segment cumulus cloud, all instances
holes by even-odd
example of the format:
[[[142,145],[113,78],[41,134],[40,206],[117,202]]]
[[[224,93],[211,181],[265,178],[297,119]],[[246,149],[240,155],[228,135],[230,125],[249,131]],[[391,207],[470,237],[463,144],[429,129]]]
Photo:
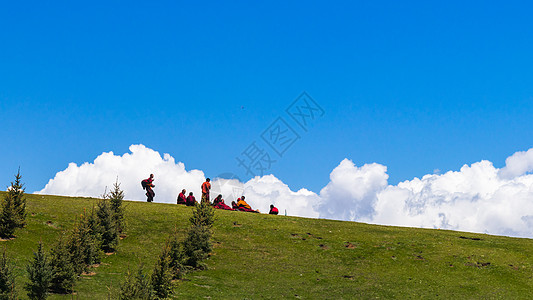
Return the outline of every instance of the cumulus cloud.
[[[362,221],[369,220],[374,213],[374,207],[377,200],[378,192],[384,189],[387,185],[388,175],[386,174],[387,168],[377,163],[367,164],[361,167],[357,167],[352,161],[345,159],[330,173],[330,182],[320,193],[321,200],[317,208],[320,213],[320,217],[325,218],[347,220],[353,221],[357,220]]]
[[[249,203],[263,212],[268,211],[270,203],[276,205],[282,214],[286,211],[288,215],[368,222],[378,224],[447,229],[524,237],[533,237],[533,175],[527,174],[533,170],[533,148],[525,152],[518,152],[507,158],[505,167],[499,169],[487,160],[464,166],[458,171],[431,174],[389,186],[386,166],[375,163],[358,166],[351,160],[345,159],[330,173],[330,181],[318,194],[305,189],[294,191],[273,175],[256,177],[244,183],[235,177],[214,178],[212,182],[212,197],[221,193],[228,203],[244,193]],[[201,170],[186,170],[185,165],[167,154],[161,156],[158,152],[141,145],[131,145],[130,152],[118,157],[111,152],[103,153],[91,163],[85,163],[79,166],[73,163],[59,173],[38,193],[97,197],[118,178],[128,199],[145,201],[145,197],[139,181],[152,173],[156,174],[156,202],[175,203],[175,199],[180,190],[184,188],[198,195],[205,176]]]
[[[192,191],[195,195],[199,195],[201,185],[205,178],[203,172],[199,170],[186,171],[184,164],[180,162],[176,163],[174,158],[167,154],[161,156],[158,152],[141,145],[131,145],[129,148],[130,152],[119,157],[112,152],[104,152],[96,158],[93,163],[85,163],[79,166],[71,162],[66,169],[57,173],[42,190],[36,193],[76,196],[98,197],[111,187],[114,182],[118,179],[125,194],[126,199],[137,200],[145,200],[146,198],[140,184],[141,180],[147,178],[151,173],[155,173],[156,196],[157,202],[175,203],[176,198],[182,188]]]

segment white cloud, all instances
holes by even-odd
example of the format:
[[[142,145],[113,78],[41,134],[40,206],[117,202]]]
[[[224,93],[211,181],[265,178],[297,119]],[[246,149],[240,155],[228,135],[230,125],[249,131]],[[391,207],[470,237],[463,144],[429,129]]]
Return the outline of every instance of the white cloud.
[[[125,192],[126,199],[137,200],[146,200],[145,192],[140,185],[141,180],[147,178],[151,173],[155,174],[156,202],[175,203],[178,193],[184,188],[198,196],[202,182],[205,178],[203,172],[198,170],[186,171],[183,162],[176,163],[173,157],[168,154],[161,155],[157,152],[142,145],[132,145],[128,148],[131,152],[117,157],[111,152],[103,153],[95,159],[93,163],[85,163],[79,166],[71,162],[66,169],[57,173],[55,177],[49,181],[45,188],[37,193],[76,196],[98,197],[104,193],[106,186],[108,191],[118,177],[121,187]]]
[[[320,194],[321,200],[317,210],[320,212],[320,217],[325,218],[347,220],[353,221],[357,220],[362,221],[368,220],[373,214],[378,192],[385,188],[387,184],[388,175],[386,174],[387,168],[382,165],[374,163],[365,165],[361,167],[355,166],[353,162],[345,158],[330,174],[330,181],[326,187],[321,190]]]
[[[500,176],[506,178],[511,178],[522,175],[529,171],[533,170],[533,147],[526,152],[522,151],[517,152],[512,155],[506,159],[506,166],[500,170]]]
[[[497,169],[489,160],[463,166],[459,171],[431,174],[389,186],[386,166],[375,163],[359,167],[346,158],[330,173],[330,182],[317,194],[305,189],[294,191],[273,175],[256,177],[244,183],[234,178],[213,180],[212,197],[222,193],[228,204],[243,193],[252,207],[267,212],[270,204],[275,204],[283,215],[286,209],[288,215],[359,221],[379,224],[447,229],[526,237],[533,237],[533,175],[526,174],[533,170],[533,148],[525,152],[518,152],[509,157],[504,168]],[[131,145],[130,152],[118,157],[111,152],[101,154],[91,163],[85,163],[80,166],[72,163],[64,170],[60,172],[38,193],[96,197],[102,194],[106,186],[110,187],[118,175],[127,199],[145,201],[144,191],[140,188],[140,181],[151,173],[156,175],[156,202],[174,203],[178,193],[183,187],[199,196],[201,184],[205,178],[201,170],[186,170],[183,163],[175,161],[169,154],[161,155],[157,152],[142,145]]]

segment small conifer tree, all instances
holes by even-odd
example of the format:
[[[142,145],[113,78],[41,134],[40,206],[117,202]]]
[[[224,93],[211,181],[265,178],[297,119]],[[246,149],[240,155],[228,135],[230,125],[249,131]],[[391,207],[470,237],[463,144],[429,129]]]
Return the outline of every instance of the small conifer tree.
[[[15,210],[14,199],[12,193],[6,193],[3,199],[1,204],[0,221],[0,237],[5,238],[9,238],[14,237],[14,233],[17,227],[19,227],[18,222],[18,216]]]
[[[13,204],[16,216],[17,216],[17,227],[20,228],[24,227],[26,224],[26,198],[24,194],[25,190],[24,185],[21,180],[23,175],[20,175],[20,167],[15,177],[15,182],[11,182],[11,187],[8,192],[13,195]]]
[[[164,246],[155,267],[151,277],[152,288],[157,299],[167,299],[172,292],[172,273],[170,268],[170,264],[171,260],[169,255],[170,247],[168,243]]]
[[[96,215],[97,216],[99,233],[101,235],[102,245],[102,250],[109,252],[113,251],[116,246],[118,242],[118,233],[113,219],[111,207],[106,195],[104,198],[99,201],[97,206]]]
[[[80,275],[82,272],[87,271],[90,266],[100,262],[101,254],[101,241],[98,234],[91,226],[91,219],[94,219],[94,212],[90,212],[93,216],[87,215],[86,211],[84,211],[79,220],[75,225],[68,237],[67,246],[68,249],[71,254],[76,274]]]
[[[24,193],[25,191],[22,183],[21,182],[20,168],[15,176],[15,180],[8,189],[8,191],[3,198],[1,205],[2,210],[0,214],[0,237],[7,238],[13,237],[16,228],[21,228],[25,226],[26,212],[26,201]]]
[[[51,289],[53,292],[60,293],[71,293],[75,284],[76,276],[75,266],[73,264],[72,254],[71,254],[65,241],[63,236],[61,236],[57,243],[51,250],[51,266],[52,270]]]
[[[16,217],[16,225],[18,228],[22,228],[25,226],[27,213],[26,212],[26,206],[25,191],[24,184],[22,184],[21,179],[22,177],[20,173],[20,167],[15,177],[15,181],[11,183],[10,189],[9,189],[8,193],[12,195],[13,201],[13,206]]]
[[[215,220],[215,209],[209,204],[205,202],[203,202],[198,205],[197,205],[193,211],[193,215],[192,216],[189,220],[192,225],[195,226],[204,226],[210,229],[212,227]]]
[[[118,300],[122,300],[138,299],[143,300],[149,300],[153,299],[153,295],[151,283],[149,277],[144,274],[142,263],[135,275],[128,270],[126,274],[126,277],[120,288]]]
[[[4,299],[9,300],[14,299],[18,299],[15,286],[15,276],[13,270],[13,265],[9,261],[6,253],[6,249],[4,247],[2,255],[0,258],[0,299]]]
[[[41,300],[46,299],[48,295],[48,291],[51,283],[52,275],[52,269],[50,264],[42,247],[42,243],[40,242],[37,252],[34,252],[34,256],[32,261],[27,265],[27,269],[28,275],[30,282],[25,285],[25,288],[28,293],[27,294],[30,299]]]
[[[117,177],[115,184],[114,182],[113,188],[108,195],[112,212],[112,217],[118,233],[122,233],[124,230],[124,209],[123,205],[124,193],[120,188],[120,184]]]
[[[206,265],[202,261],[207,258],[212,249],[211,236],[212,235],[211,231],[208,227],[204,226],[193,225],[189,229],[186,237],[183,243],[183,264],[188,267],[194,269],[205,269]]]
[[[171,272],[174,279],[181,279],[184,272],[183,259],[184,259],[183,246],[178,240],[176,232],[171,236],[169,244],[170,250],[169,248],[170,266]]]

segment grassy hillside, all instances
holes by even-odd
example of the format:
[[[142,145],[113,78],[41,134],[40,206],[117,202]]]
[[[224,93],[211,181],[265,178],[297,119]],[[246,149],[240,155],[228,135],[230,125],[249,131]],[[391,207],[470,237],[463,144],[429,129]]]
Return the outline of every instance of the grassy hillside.
[[[175,291],[175,298],[238,298],[242,299],[275,298],[331,299],[372,298],[491,298],[524,299],[533,297],[533,240],[436,230],[391,227],[325,220],[321,220],[217,210],[214,237],[215,248],[207,263],[210,269],[188,274],[183,281],[178,282]],[[118,252],[105,258],[93,276],[85,276],[78,282],[75,299],[112,299],[127,269],[135,271],[140,261],[150,273],[165,240],[176,227],[183,236],[191,213],[191,208],[182,206],[128,201],[126,205],[127,237],[120,242]],[[25,267],[41,239],[48,251],[63,229],[70,228],[84,208],[91,209],[96,199],[33,195],[28,195],[28,226],[16,232],[17,239],[1,242],[16,265],[19,295],[26,298],[22,288],[27,279]],[[54,295],[48,299],[72,299],[71,295]]]

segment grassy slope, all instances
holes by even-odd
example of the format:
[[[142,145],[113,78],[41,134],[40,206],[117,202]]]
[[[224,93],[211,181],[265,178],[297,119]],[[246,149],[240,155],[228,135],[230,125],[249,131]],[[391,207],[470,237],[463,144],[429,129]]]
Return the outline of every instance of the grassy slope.
[[[355,223],[226,211],[217,211],[214,239],[215,248],[208,262],[209,270],[188,274],[185,280],[178,282],[174,295],[181,298],[312,298],[338,299],[359,298],[531,298],[533,285],[533,240],[502,237],[447,231],[379,226]],[[121,241],[117,253],[105,258],[102,265],[94,270],[96,275],[83,277],[76,287],[78,299],[104,299],[115,291],[123,279],[123,273],[129,268],[135,271],[140,261],[144,263],[146,271],[151,271],[164,241],[175,227],[183,236],[192,208],[174,205],[137,202],[127,202],[127,237]],[[22,287],[26,279],[25,267],[40,238],[48,250],[63,229],[69,228],[84,208],[90,209],[96,200],[92,199],[34,195],[28,195],[28,226],[18,232],[15,240],[1,242],[17,266],[19,295],[26,297]],[[73,298],[69,296],[53,295],[50,299]],[[461,235],[482,240],[461,239]]]

